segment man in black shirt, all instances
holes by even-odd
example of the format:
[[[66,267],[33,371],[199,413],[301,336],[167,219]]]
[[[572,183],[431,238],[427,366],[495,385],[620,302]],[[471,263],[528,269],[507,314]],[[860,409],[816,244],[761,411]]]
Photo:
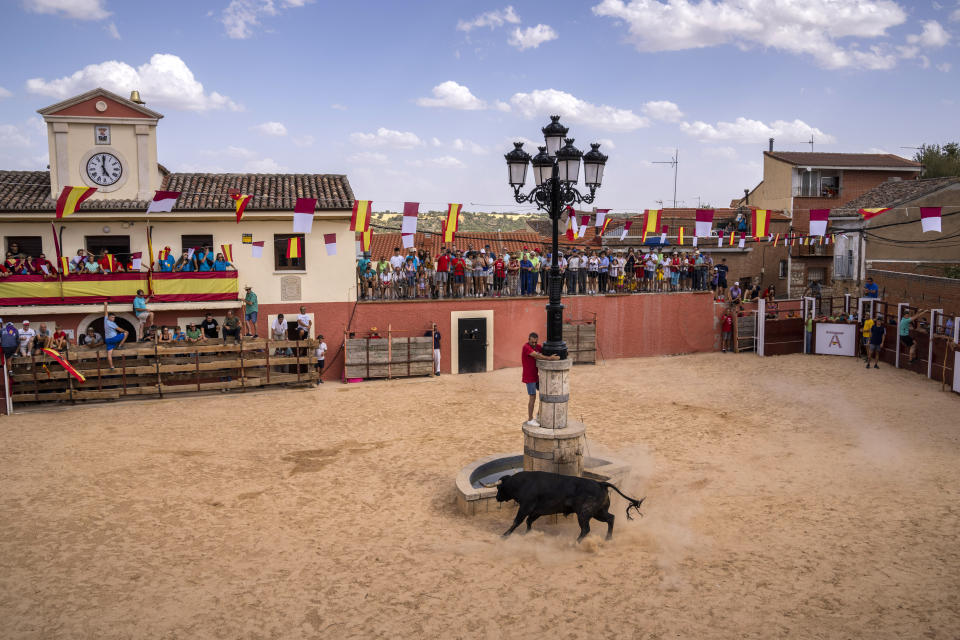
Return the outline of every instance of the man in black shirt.
[[[726,258],[722,258],[721,264],[715,266],[718,274],[717,291],[718,296],[725,298],[727,291],[727,276],[729,269],[728,265],[726,265]]]
[[[434,324],[434,329],[426,331],[424,335],[428,337],[432,335],[434,346],[434,362],[435,374],[439,376],[440,374],[441,333],[436,328],[436,324]]]
[[[205,338],[211,339],[215,339],[219,337],[218,329],[219,325],[217,321],[213,317],[211,313],[207,313],[204,320],[200,325],[203,331]]]

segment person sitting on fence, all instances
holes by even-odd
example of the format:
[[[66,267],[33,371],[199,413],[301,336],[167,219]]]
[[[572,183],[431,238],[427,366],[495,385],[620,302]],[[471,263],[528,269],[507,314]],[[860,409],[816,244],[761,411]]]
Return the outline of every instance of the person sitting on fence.
[[[195,323],[191,322],[188,325],[185,335],[186,342],[193,344],[203,342],[204,340],[204,336],[201,330],[197,327]]]
[[[25,357],[30,356],[33,352],[36,335],[36,331],[30,327],[30,320],[24,320],[18,337],[19,341],[19,355]]]
[[[164,324],[161,328],[160,333],[157,340],[160,343],[172,344],[175,339],[174,335],[171,330],[171,328]]]
[[[305,340],[309,339],[310,331],[312,327],[312,320],[306,312],[306,307],[301,305],[299,308],[299,314],[297,317],[296,339],[301,340]]]
[[[228,337],[233,337],[235,343],[240,342],[240,332],[241,330],[240,321],[237,317],[232,309],[228,309],[222,329],[223,338],[225,344]]]
[[[158,328],[155,324],[151,324],[144,329],[142,339],[141,337],[141,342],[147,343],[156,341]]]
[[[917,361],[917,343],[910,334],[910,330],[921,317],[930,311],[926,310],[920,311],[914,316],[908,307],[906,308],[900,321],[898,331],[900,342],[909,348],[909,363],[913,363]]]
[[[115,368],[112,358],[112,353],[114,349],[121,348],[128,337],[128,333],[117,325],[115,314],[108,311],[108,303],[104,301],[104,316],[105,344],[107,352],[107,357],[108,365],[111,369]]]
[[[49,341],[47,347],[59,351],[64,351],[68,346],[68,337],[65,331],[61,329],[57,329],[53,334]]]
[[[315,351],[315,355],[317,362],[316,366],[318,374],[317,384],[323,384],[322,376],[325,363],[325,354],[327,350],[327,346],[324,340],[324,336],[321,334],[317,335],[318,344]]]
[[[0,335],[0,348],[2,348],[3,355],[5,359],[10,359],[15,355],[19,347],[19,333],[12,322],[7,322]]]
[[[36,336],[34,340],[34,350],[38,351],[44,348],[48,348],[49,344],[52,340],[52,335],[48,328],[46,323],[41,322],[38,327]]]
[[[206,338],[209,339],[216,339],[220,336],[218,331],[219,325],[218,321],[214,319],[211,313],[207,312],[204,319],[201,323],[200,326],[203,331]]]
[[[138,289],[132,304],[134,313],[140,324],[141,332],[144,326],[149,324],[153,324],[154,320],[154,313],[148,309],[146,305],[149,301],[151,297],[145,295],[143,289]]]
[[[392,268],[388,265],[380,274],[379,278],[380,278],[379,286],[380,292],[380,298],[386,300],[392,298],[393,288],[393,273]]]
[[[736,281],[733,286],[729,288],[730,302],[735,304],[740,302],[743,291],[740,287],[739,281]]]
[[[103,338],[101,334],[95,331],[94,326],[87,326],[85,333],[78,337],[78,343],[79,345],[91,348],[95,348],[103,345]]]
[[[376,297],[377,289],[378,291],[376,273],[371,264],[366,264],[360,278],[361,293],[361,297],[365,299],[372,299]]]

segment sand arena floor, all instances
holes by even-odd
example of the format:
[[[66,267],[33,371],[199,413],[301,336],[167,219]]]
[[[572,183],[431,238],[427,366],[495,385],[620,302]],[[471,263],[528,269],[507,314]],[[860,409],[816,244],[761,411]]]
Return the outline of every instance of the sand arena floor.
[[[635,465],[627,492],[647,496],[643,520],[626,521],[623,500],[614,496],[615,539],[605,543],[601,522],[579,547],[574,517],[553,526],[541,519],[530,534],[501,541],[515,508],[467,519],[455,507],[454,478],[460,466],[491,453],[521,450],[525,402],[517,368],[475,375],[344,385],[329,383],[318,389],[222,395],[35,412],[0,419],[0,633],[2,638],[829,638],[956,638],[960,631],[960,399],[919,376],[886,368],[867,371],[856,361],[838,358],[707,355],[613,361],[572,371],[572,415],[587,422],[591,452],[612,451]]]

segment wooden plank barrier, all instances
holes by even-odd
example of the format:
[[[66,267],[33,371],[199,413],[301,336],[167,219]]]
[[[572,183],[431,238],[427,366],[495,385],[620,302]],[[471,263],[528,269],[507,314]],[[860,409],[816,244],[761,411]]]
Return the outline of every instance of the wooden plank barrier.
[[[359,378],[364,379],[406,377],[411,376],[427,376],[433,374],[433,338],[431,336],[375,338],[347,338],[345,345],[345,378]]]
[[[596,324],[571,323],[563,325],[563,340],[567,343],[568,353],[574,364],[596,364]]]
[[[275,340],[255,339],[233,344],[209,343],[190,345],[145,344],[141,343],[131,344],[113,352],[115,369],[108,368],[104,348],[71,347],[61,354],[87,379],[83,382],[76,381],[63,367],[40,351],[29,357],[14,357],[9,363],[13,404],[44,402],[90,400],[112,400],[127,396],[162,396],[166,394],[264,387],[270,385],[316,383],[318,372],[310,365],[317,340]],[[276,349],[291,349],[294,355],[279,357],[269,355]]]

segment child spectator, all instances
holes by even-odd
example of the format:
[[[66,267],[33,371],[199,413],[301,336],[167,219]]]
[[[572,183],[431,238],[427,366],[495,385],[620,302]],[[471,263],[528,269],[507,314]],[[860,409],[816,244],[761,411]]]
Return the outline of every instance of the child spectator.
[[[317,384],[323,384],[322,376],[325,363],[325,354],[327,350],[327,346],[324,340],[324,336],[318,333],[317,338],[319,342],[315,352],[317,362],[316,366],[318,374],[318,380]]]
[[[64,351],[68,346],[68,337],[65,331],[59,329],[54,332],[48,344],[48,348],[50,348],[59,351]]]
[[[728,349],[732,349],[732,336],[733,318],[729,309],[726,309],[722,317],[721,342],[722,352],[726,353]]]

